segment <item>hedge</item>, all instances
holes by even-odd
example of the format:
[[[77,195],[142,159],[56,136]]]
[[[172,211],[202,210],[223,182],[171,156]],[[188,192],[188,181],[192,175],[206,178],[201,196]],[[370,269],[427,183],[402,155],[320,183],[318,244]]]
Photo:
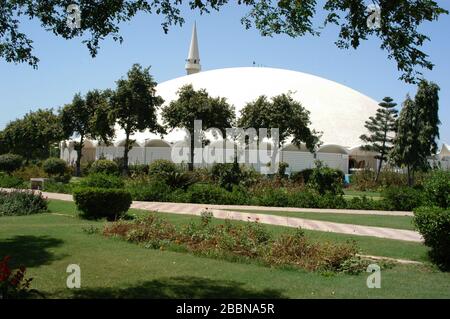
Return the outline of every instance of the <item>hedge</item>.
[[[132,199],[131,194],[127,191],[119,189],[93,188],[90,187],[86,188],[79,188],[74,190],[73,196],[78,209],[82,212],[81,217],[88,219],[96,219],[105,218],[110,221],[112,220],[116,220],[127,212],[131,205]]]

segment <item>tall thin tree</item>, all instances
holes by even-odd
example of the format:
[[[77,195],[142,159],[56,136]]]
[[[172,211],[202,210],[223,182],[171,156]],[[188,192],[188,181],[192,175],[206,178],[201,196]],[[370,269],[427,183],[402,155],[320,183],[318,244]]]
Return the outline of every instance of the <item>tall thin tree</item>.
[[[399,118],[397,132],[394,142],[394,147],[391,154],[391,158],[394,163],[400,166],[406,166],[408,175],[408,183],[410,186],[414,184],[414,172],[428,168],[428,157],[435,153],[437,149],[436,139],[439,138],[439,125],[440,123],[438,115],[439,105],[439,95],[438,97],[439,86],[434,83],[423,80],[419,84],[418,91],[415,97],[414,101],[408,97],[404,103]]]
[[[379,103],[379,107],[375,115],[370,117],[368,121],[365,122],[365,126],[370,134],[361,134],[360,139],[366,144],[361,147],[364,150],[375,152],[379,155],[375,156],[379,161],[376,172],[375,181],[378,181],[382,166],[393,146],[393,140],[395,136],[396,124],[396,120],[398,115],[398,111],[395,108],[397,104],[393,102],[393,99],[389,97],[385,97],[382,102]]]

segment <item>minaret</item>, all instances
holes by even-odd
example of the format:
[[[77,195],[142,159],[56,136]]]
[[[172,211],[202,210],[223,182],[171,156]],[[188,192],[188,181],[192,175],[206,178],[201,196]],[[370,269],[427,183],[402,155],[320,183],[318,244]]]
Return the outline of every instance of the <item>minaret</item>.
[[[201,71],[200,59],[198,46],[197,35],[196,24],[194,23],[191,40],[190,47],[187,60],[186,61],[185,69],[186,69],[188,75],[197,73]]]

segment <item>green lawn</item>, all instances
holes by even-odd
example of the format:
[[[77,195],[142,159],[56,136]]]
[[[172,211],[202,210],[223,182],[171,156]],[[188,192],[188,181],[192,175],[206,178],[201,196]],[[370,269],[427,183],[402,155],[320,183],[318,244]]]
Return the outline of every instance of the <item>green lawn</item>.
[[[84,221],[76,217],[73,203],[50,201],[51,213],[30,216],[0,217],[0,255],[11,255],[16,264],[22,263],[29,267],[29,275],[34,278],[32,286],[50,298],[55,297],[110,297],[211,298],[246,297],[327,298],[415,298],[450,297],[450,274],[440,272],[429,266],[412,266],[398,265],[390,269],[382,269],[382,289],[367,289],[366,284],[367,274],[326,276],[297,270],[274,269],[254,264],[234,263],[194,256],[190,254],[147,249],[118,239],[104,238],[100,235],[90,235],[82,230],[85,226],[101,227],[103,222]],[[421,244],[354,236],[365,253],[413,259],[425,259],[426,250]],[[81,268],[81,290],[69,290],[65,286],[67,276],[66,268],[69,264],[79,264]],[[308,235],[318,240],[344,240],[351,236],[306,231]],[[174,223],[181,224],[197,217],[163,214]],[[268,227],[275,234],[292,230],[281,227]],[[137,214],[145,214],[141,211],[132,211]]]
[[[327,221],[348,224],[372,226],[401,229],[414,230],[412,222],[413,217],[409,216],[388,216],[372,215],[350,214],[328,213],[300,212],[264,211],[266,210],[251,210],[233,209],[232,211],[237,211],[249,213],[266,214],[281,216],[294,217],[315,220]]]

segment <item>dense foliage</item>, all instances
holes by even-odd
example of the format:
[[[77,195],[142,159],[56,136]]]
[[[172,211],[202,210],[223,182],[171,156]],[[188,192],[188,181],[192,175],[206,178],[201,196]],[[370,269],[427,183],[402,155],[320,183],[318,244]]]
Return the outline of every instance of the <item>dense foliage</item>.
[[[42,165],[43,170],[50,176],[60,176],[64,175],[67,171],[67,166],[66,162],[62,159],[56,158],[50,158],[46,160],[45,160]]]
[[[23,159],[20,155],[14,154],[4,154],[0,155],[0,171],[10,173],[16,170],[21,168],[23,163]]]
[[[80,185],[84,187],[104,188],[115,189],[119,189],[124,188],[125,184],[124,180],[120,177],[116,175],[109,174],[103,173],[92,173],[81,181]]]
[[[437,20],[442,14],[449,13],[434,1],[390,0],[378,0],[373,3],[379,5],[380,25],[375,27],[367,21],[374,21],[372,15],[374,10],[370,11],[363,1],[357,0],[342,1],[338,0],[328,0],[323,3],[315,0],[295,1],[264,1],[244,0],[236,2],[249,10],[240,20],[246,29],[254,26],[264,36],[271,36],[277,34],[285,34],[292,37],[300,37],[308,34],[319,35],[321,30],[329,24],[335,25],[340,29],[336,45],[340,48],[358,48],[362,42],[375,35],[381,42],[380,47],[387,52],[389,59],[394,59],[405,81],[412,82],[422,74],[416,67],[432,69],[433,65],[421,48],[430,38],[425,34],[419,32],[421,25],[425,22]],[[184,24],[184,19],[186,2],[165,0],[99,2],[91,0],[80,2],[79,12],[69,11],[73,15],[79,14],[82,23],[74,29],[67,22],[67,9],[73,2],[60,0],[42,3],[34,0],[13,0],[5,2],[2,7],[2,23],[0,29],[0,57],[8,62],[21,63],[25,62],[36,68],[39,60],[34,51],[34,43],[29,34],[23,32],[21,23],[29,18],[34,18],[42,28],[64,39],[82,38],[92,56],[97,56],[101,40],[108,38],[121,42],[124,40],[120,34],[120,24],[131,19],[136,15],[145,13],[161,15],[163,32],[168,32],[170,26]],[[207,0],[203,1],[189,1],[189,9],[202,14],[220,10],[226,5],[232,5],[227,1]],[[25,19],[16,19],[20,15]]]
[[[119,173],[119,168],[116,162],[109,160],[98,160],[94,162],[93,162],[90,168],[90,173],[101,173],[113,175]]]
[[[15,190],[10,192],[4,191],[0,191],[0,216],[11,216],[28,215],[40,213],[47,211],[47,202],[41,194],[30,191]]]
[[[432,206],[436,206],[444,208],[450,207],[450,171],[434,170],[436,171],[431,172],[430,176],[425,180],[424,185],[424,189],[426,200],[428,205]]]
[[[450,209],[445,209],[433,207],[419,207],[414,212],[414,223],[419,232],[421,233],[425,240],[425,244],[431,248],[430,256],[443,270],[450,270]]]
[[[88,187],[86,188],[78,188],[74,190],[73,195],[77,208],[82,212],[81,217],[88,219],[96,219],[105,218],[108,220],[115,220],[124,215],[128,210],[132,201],[131,194],[127,191],[119,189],[95,188]]]

